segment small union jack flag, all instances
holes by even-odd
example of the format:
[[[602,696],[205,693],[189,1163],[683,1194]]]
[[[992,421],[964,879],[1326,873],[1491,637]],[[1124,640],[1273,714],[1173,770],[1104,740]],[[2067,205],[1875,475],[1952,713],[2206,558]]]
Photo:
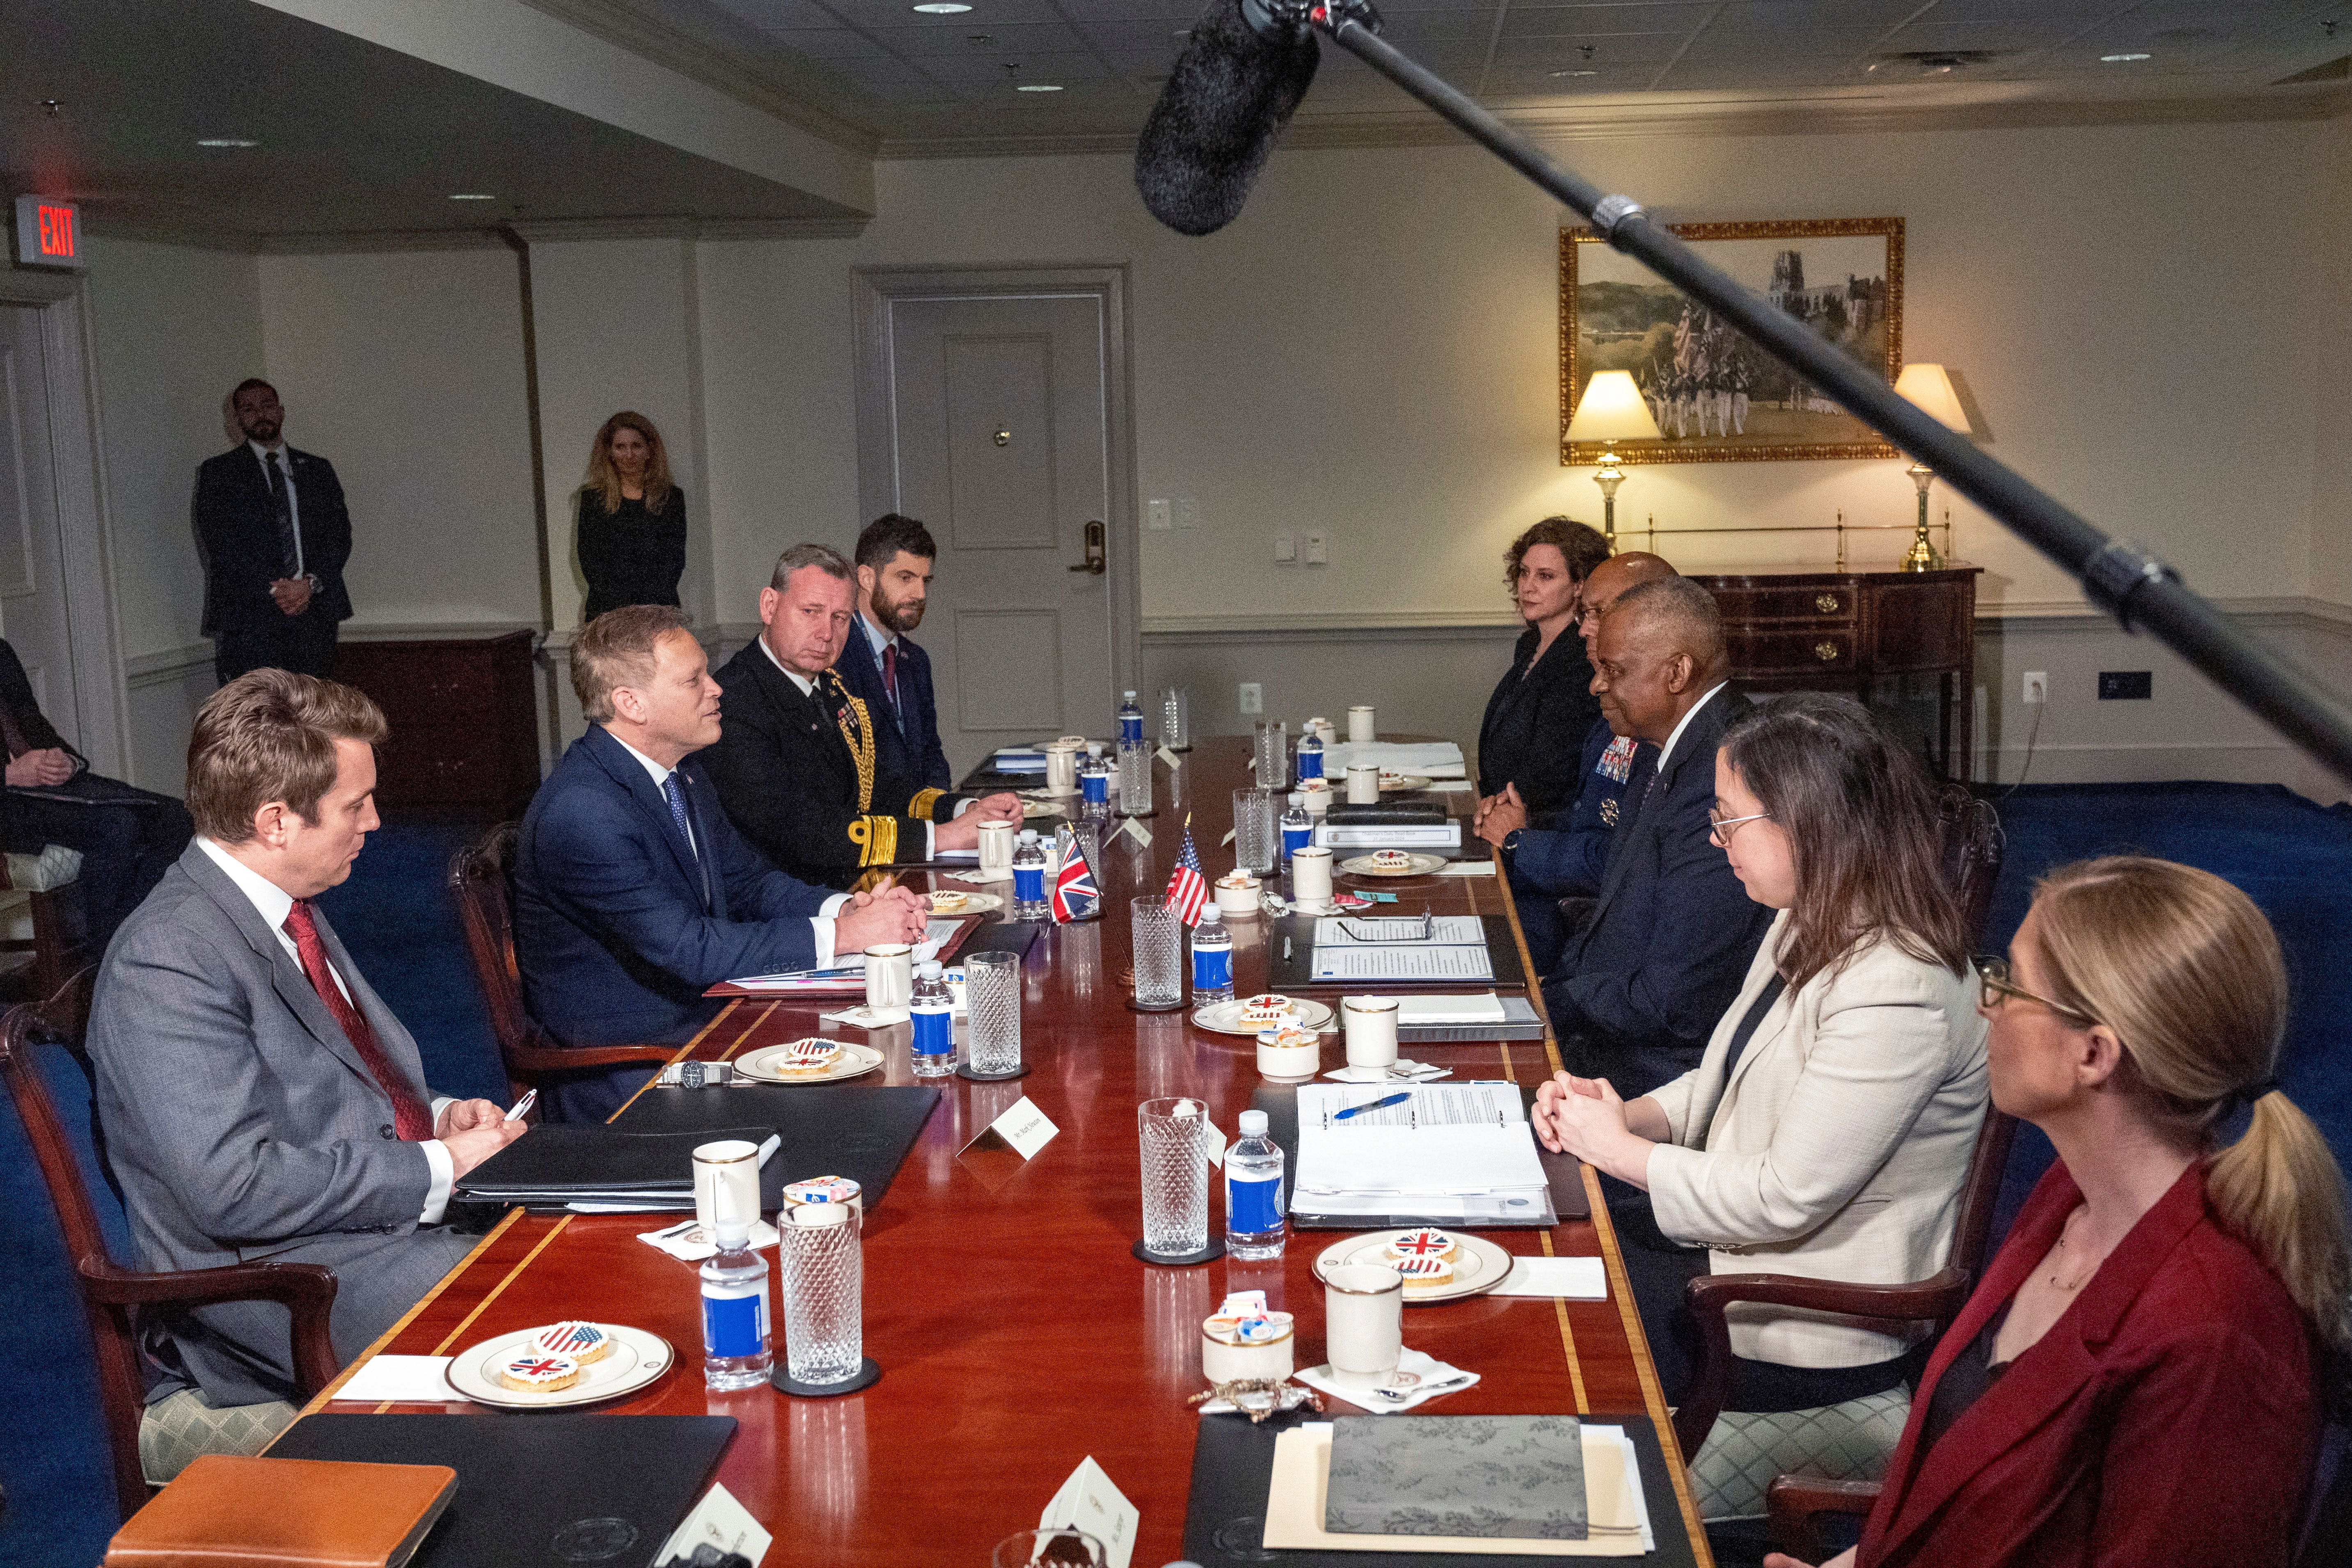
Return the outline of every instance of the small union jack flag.
[[[1086,919],[1094,912],[1099,895],[1082,842],[1070,826],[1065,822],[1056,834],[1056,846],[1059,860],[1051,900],[1052,918],[1060,924]]]
[[[1197,924],[1206,898],[1207,887],[1194,843],[1191,834],[1188,816],[1178,862],[1165,893],[1166,901],[1175,908],[1182,923],[1189,928]]]

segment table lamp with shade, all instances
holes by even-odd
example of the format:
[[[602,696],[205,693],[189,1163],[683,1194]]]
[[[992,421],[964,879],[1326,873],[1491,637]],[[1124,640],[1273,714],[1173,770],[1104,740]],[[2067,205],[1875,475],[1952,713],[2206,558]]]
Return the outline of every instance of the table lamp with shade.
[[[1972,426],[1943,364],[1920,363],[1904,365],[1894,390],[1951,429],[1965,436],[1973,436]],[[1945,563],[1932,546],[1928,533],[1928,493],[1934,476],[1931,469],[1916,459],[1907,471],[1917,490],[1917,510],[1914,540],[1899,568],[1905,572],[1923,572],[1940,569]]]
[[[1614,497],[1625,476],[1617,466],[1622,459],[1612,451],[1616,443],[1635,439],[1662,440],[1663,436],[1630,372],[1608,371],[1593,374],[1575,409],[1565,436],[1570,443],[1597,444],[1603,447],[1595,479],[1604,496],[1604,536],[1613,549],[1615,539],[1613,515]]]

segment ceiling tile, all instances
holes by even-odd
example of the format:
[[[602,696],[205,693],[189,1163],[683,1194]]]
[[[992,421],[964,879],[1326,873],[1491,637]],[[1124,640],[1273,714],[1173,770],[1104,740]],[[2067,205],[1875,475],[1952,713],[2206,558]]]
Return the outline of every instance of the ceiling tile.
[[[1085,42],[1066,27],[1057,23],[970,26],[957,28],[896,28],[873,30],[872,37],[892,52],[909,59],[946,56],[994,57],[1087,52]]]

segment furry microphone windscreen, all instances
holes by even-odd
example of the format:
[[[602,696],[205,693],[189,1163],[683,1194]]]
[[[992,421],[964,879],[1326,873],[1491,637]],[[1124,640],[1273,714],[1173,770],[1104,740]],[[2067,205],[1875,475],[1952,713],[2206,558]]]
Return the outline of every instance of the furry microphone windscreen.
[[[1279,133],[1313,80],[1320,52],[1312,32],[1263,37],[1244,19],[1239,0],[1215,0],[1196,23],[1139,141],[1135,183],[1147,206],[1160,222],[1181,233],[1196,237],[1215,232],[1237,216]]]

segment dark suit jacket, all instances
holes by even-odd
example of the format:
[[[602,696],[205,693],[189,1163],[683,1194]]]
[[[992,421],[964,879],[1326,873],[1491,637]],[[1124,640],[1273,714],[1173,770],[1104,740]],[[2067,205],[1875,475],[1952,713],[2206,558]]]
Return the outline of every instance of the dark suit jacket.
[[[274,518],[267,477],[250,445],[243,445],[206,460],[198,469],[194,516],[207,577],[203,631],[239,630],[285,618],[268,594],[271,582],[289,575],[292,567]],[[340,483],[331,464],[324,458],[285,447],[293,485],[305,571],[320,579],[309,610],[340,623],[353,612],[341,575],[352,549],[351,524]]]
[[[1749,900],[1722,849],[1710,843],[1708,812],[1714,802],[1715,755],[1723,730],[1752,705],[1727,685],[1694,713],[1644,800],[1645,767],[1630,780],[1616,838],[1591,920],[1543,985],[1546,1003],[1571,1069],[1582,1076],[1607,1077],[1628,1100],[1696,1067],[1717,1022],[1736,996],[1774,911]]]
[[[1656,747],[1637,742],[1628,778],[1616,780],[1601,770],[1601,762],[1615,736],[1603,718],[1588,733],[1580,763],[1582,784],[1569,813],[1554,815],[1555,827],[1529,826],[1520,831],[1507,868],[1514,890],[1530,890],[1555,898],[1594,896],[1604,879],[1610,847],[1616,836],[1623,794],[1633,776],[1644,776],[1654,765]]]
[[[924,860],[928,820],[951,815],[953,797],[925,790],[913,797],[887,797],[881,792],[878,745],[873,813],[859,812],[857,764],[823,685],[805,696],[754,639],[718,670],[715,678],[723,689],[723,725],[720,742],[697,755],[737,830],[781,869],[803,880],[846,889],[865,868]],[[889,728],[890,721],[869,705],[867,723],[878,730]]]
[[[677,769],[699,853],[688,849],[661,794],[642,764],[599,725],[572,745],[534,798],[522,824],[515,872],[515,939],[526,1004],[533,1018],[565,1046],[683,1042],[718,1009],[701,993],[725,978],[807,968],[815,961],[814,933],[809,922],[831,895],[775,870],[734,830],[694,756]]]
[[[885,694],[879,666],[863,624],[854,626],[835,668],[848,689],[866,701],[879,728],[876,800],[906,799],[923,788],[949,790],[954,782],[940,738],[929,655],[904,634],[899,637],[897,683],[901,703],[894,722],[887,721],[894,711]]]
[[[2209,1209],[2202,1165],[2192,1165],[2112,1252],[2055,1325],[2020,1355],[1932,1447],[1923,1448],[1923,1422],[1938,1380],[2043,1260],[2081,1194],[2063,1162],[2045,1173],[1977,1290],[1930,1360],[1859,1549],[1861,1568],[2021,1568],[2045,1564],[2226,1568],[2285,1568],[2298,1532],[2321,1439],[2320,1358],[2311,1326],[2263,1260]]]
[[[1507,783],[1515,784],[1532,818],[1543,819],[1572,804],[1580,784],[1578,756],[1601,708],[1589,689],[1594,674],[1580,637],[1571,629],[1562,632],[1531,669],[1539,634],[1529,626],[1517,642],[1512,668],[1495,689],[1485,712],[1478,743],[1479,795],[1498,795]]]

